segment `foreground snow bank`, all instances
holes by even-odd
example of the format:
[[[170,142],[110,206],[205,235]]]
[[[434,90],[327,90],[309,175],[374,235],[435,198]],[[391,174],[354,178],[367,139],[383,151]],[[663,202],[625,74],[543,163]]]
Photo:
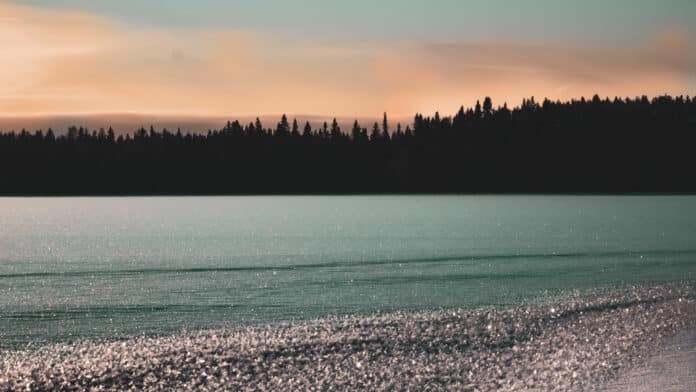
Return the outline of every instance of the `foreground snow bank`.
[[[455,390],[596,389],[640,364],[673,336],[696,327],[696,291],[689,284],[669,284],[566,295],[543,305],[510,309],[454,310],[323,319],[299,323],[179,334],[174,336],[151,338],[140,337],[118,342],[87,342],[53,345],[31,350],[0,353],[0,390],[70,390],[74,389],[139,390],[344,390],[367,389]]]

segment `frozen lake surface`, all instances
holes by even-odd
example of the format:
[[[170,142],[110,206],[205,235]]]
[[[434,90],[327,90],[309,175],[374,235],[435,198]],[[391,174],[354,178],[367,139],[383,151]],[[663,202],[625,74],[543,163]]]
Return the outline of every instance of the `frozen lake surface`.
[[[142,334],[165,334],[181,330],[348,314],[463,307],[513,306],[570,290],[622,286],[639,283],[693,280],[696,276],[696,196],[271,196],[261,197],[12,198],[0,198],[0,344],[4,347],[81,338],[111,338]]]

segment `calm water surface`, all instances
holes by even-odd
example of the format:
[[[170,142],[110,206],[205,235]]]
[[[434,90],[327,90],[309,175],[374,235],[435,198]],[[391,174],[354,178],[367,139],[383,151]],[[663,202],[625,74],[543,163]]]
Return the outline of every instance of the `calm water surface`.
[[[169,333],[177,330],[380,311],[515,305],[548,293],[637,283],[696,279],[696,196],[387,196],[279,197],[36,198],[0,198],[0,347],[89,338],[111,338],[137,334]]]

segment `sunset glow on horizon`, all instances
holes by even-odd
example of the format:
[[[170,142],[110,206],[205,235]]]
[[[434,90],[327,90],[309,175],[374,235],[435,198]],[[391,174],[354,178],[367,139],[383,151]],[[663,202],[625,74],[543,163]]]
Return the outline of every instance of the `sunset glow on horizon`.
[[[432,2],[434,9],[423,12],[426,2],[384,2],[389,6],[371,6],[360,1],[338,5],[346,19],[336,19],[337,13],[308,0],[305,9],[285,10],[286,4],[270,14],[260,15],[250,5],[237,2],[204,1],[195,13],[186,2],[174,1],[161,9],[151,4],[139,6],[139,2],[65,1],[0,1],[0,116],[18,116],[117,113],[212,116],[242,116],[283,113],[347,116],[374,116],[385,111],[401,117],[418,112],[454,112],[461,105],[470,106],[483,96],[491,96],[496,105],[517,105],[525,97],[568,99],[585,96],[687,95],[696,91],[696,25],[687,15],[696,15],[696,1],[665,1],[659,12],[631,29],[631,37],[611,35],[611,22],[621,24],[636,16],[625,13],[615,4],[604,10],[602,2],[588,2],[586,6],[551,7],[558,17],[539,20],[532,12],[551,3],[537,0],[528,3],[529,12],[514,19],[501,4],[485,6],[469,2]],[[477,21],[477,13],[500,12],[500,25],[486,26]],[[535,31],[540,22],[555,28],[568,27],[554,37],[543,37]],[[598,16],[586,25],[587,31],[571,20],[578,11]],[[181,22],[187,11],[193,12],[188,23]],[[360,18],[350,28],[350,17]],[[462,18],[444,17],[459,12]],[[628,8],[632,2],[616,1]],[[279,18],[284,13],[294,22]],[[223,16],[229,17],[229,23],[221,23]]]

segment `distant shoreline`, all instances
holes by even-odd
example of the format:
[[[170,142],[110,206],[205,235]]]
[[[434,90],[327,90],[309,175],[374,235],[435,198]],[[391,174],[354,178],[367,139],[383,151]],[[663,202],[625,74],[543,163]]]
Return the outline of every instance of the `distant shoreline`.
[[[0,133],[0,166],[5,168],[0,186],[0,195],[99,195],[368,194],[505,194],[528,193],[556,194],[575,193],[696,193],[696,179],[691,171],[696,164],[691,148],[696,142],[696,99],[669,96],[603,99],[595,95],[591,100],[575,99],[564,102],[524,100],[520,107],[494,106],[489,96],[471,108],[462,108],[452,116],[414,114],[412,122],[403,123],[384,114],[381,121],[342,123],[336,119],[316,122],[304,121],[282,115],[278,122],[233,120],[201,134],[178,128],[143,126],[128,134],[118,134],[114,128],[90,129],[73,125],[64,130],[45,129]]]
[[[348,192],[336,193],[321,193],[316,193],[110,193],[106,194],[96,193],[0,193],[0,198],[83,198],[87,197],[102,198],[124,198],[149,197],[262,197],[285,196],[289,197],[344,196],[557,196],[561,197],[570,196],[686,196],[696,196],[696,192],[561,192],[555,193],[551,192],[541,193],[512,192],[490,193],[485,192],[477,193],[456,193],[408,192],[402,193],[394,192],[378,193],[360,192],[352,193]]]

